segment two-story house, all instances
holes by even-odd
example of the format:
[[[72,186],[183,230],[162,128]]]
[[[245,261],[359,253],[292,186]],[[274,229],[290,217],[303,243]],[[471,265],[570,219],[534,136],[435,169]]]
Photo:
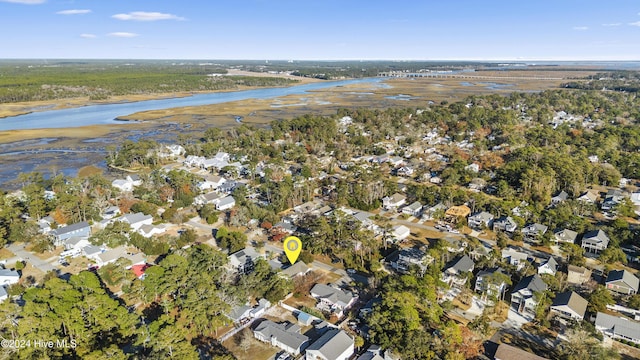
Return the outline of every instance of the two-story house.
[[[640,286],[640,279],[630,272],[626,270],[613,270],[609,272],[609,273],[605,281],[605,285],[607,289],[614,292],[626,295],[630,295],[637,294]]]
[[[593,230],[584,234],[582,239],[581,246],[587,253],[597,254],[601,252],[607,248],[610,240],[608,236],[601,230]]]
[[[535,316],[535,310],[538,303],[539,302],[538,295],[548,289],[546,284],[539,275],[535,274],[523,278],[514,288],[511,294],[511,305],[514,310],[525,316],[529,316],[530,317]]]

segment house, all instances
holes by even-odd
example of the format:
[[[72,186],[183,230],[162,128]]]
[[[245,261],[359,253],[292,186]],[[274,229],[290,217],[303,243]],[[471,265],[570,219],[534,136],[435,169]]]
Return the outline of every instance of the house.
[[[370,345],[366,352],[359,356],[356,360],[385,360],[385,357],[382,356],[383,352],[379,345],[371,344],[373,345]]]
[[[226,181],[227,180],[223,177],[219,176],[215,175],[217,176],[210,176],[205,178],[202,182],[198,183],[197,187],[202,191],[211,190],[216,190],[223,185]]]
[[[525,240],[533,242],[539,241],[541,236],[545,234],[548,229],[548,226],[537,223],[533,223],[523,228],[522,232],[525,238]]]
[[[414,170],[412,167],[408,166],[402,166],[396,170],[397,176],[401,176],[408,177],[414,174]]]
[[[493,249],[484,245],[474,247],[468,254],[474,261],[478,261],[484,258],[488,259],[491,258],[492,253]]]
[[[165,233],[167,230],[165,226],[163,225],[151,225],[145,224],[141,226],[140,227],[137,232],[146,238],[150,238],[154,235]]]
[[[254,337],[260,341],[270,343],[271,345],[283,350],[292,355],[297,356],[308,346],[309,340],[307,336],[300,334],[300,326],[288,322],[278,323],[268,320],[263,320],[253,331]]]
[[[422,209],[422,204],[417,201],[403,208],[402,211],[403,213],[408,215],[417,217],[420,216]]]
[[[444,215],[447,209],[447,208],[444,204],[440,203],[439,203],[435,205],[431,207],[430,207],[423,211],[423,218],[426,220],[432,220],[433,218],[439,214]]]
[[[360,222],[363,228],[371,228],[374,224],[373,220],[374,214],[372,213],[367,212],[363,211],[358,211],[352,215],[354,219]]]
[[[603,211],[607,211],[611,210],[617,205],[624,199],[624,197],[621,191],[616,189],[612,189],[607,192],[607,193],[600,207]]]
[[[210,192],[208,193],[199,195],[194,198],[194,205],[199,206],[203,206],[207,204],[214,204],[214,205],[218,203],[222,197],[221,195],[215,192]]]
[[[497,267],[481,271],[477,275],[474,290],[479,293],[485,295],[485,297],[499,299],[503,298],[504,293],[508,285],[506,281],[509,277],[503,268]]]
[[[632,295],[638,293],[640,283],[640,279],[630,272],[626,270],[613,270],[609,272],[609,273],[605,281],[605,285],[607,289],[614,292],[627,295]]]
[[[456,238],[451,238],[448,237],[444,238],[444,242],[445,241],[444,245],[449,253],[458,253],[462,252],[468,247],[468,243],[466,241]]]
[[[550,312],[555,315],[569,320],[582,321],[584,318],[585,313],[587,309],[588,301],[573,291],[566,292],[557,294],[550,308]]]
[[[71,237],[77,236],[88,237],[91,235],[91,229],[88,222],[84,221],[70,225],[60,228],[54,230],[50,233],[54,238],[54,245],[58,246],[63,244],[63,241]]]
[[[568,283],[581,285],[585,283],[590,280],[591,276],[591,271],[585,268],[577,266],[572,265],[568,265],[567,270],[567,281]]]
[[[171,157],[175,157],[184,155],[186,151],[181,145],[175,144],[171,144],[173,145],[166,145],[165,148],[167,152],[167,155]]]
[[[572,230],[566,229],[555,231],[553,239],[557,243],[575,243],[576,239],[577,239],[578,233]]]
[[[598,198],[598,194],[591,191],[587,191],[583,193],[575,199],[584,203],[593,204],[595,204]]]
[[[547,286],[546,284],[539,275],[535,274],[523,278],[514,288],[511,294],[511,305],[514,310],[522,314],[531,316],[535,315],[535,311],[538,301],[536,293],[540,293],[547,290]]]
[[[397,225],[392,228],[392,230],[391,235],[395,241],[401,241],[407,238],[410,234],[410,229],[407,227],[403,225]]]
[[[67,250],[79,251],[86,246],[90,245],[90,243],[87,237],[73,237],[66,239],[63,245],[64,245],[65,250],[69,251]]]
[[[487,212],[483,211],[474,214],[468,217],[468,224],[470,228],[480,229],[484,226],[489,229],[493,221],[494,216]]]
[[[274,224],[271,230],[272,233],[285,233],[290,235],[294,233],[297,229],[297,227],[289,222],[281,221],[275,224]]]
[[[263,315],[266,311],[267,309],[271,307],[271,303],[267,300],[263,298],[261,298],[258,302],[258,303],[255,307],[254,306],[250,312],[250,317],[253,318],[258,318]]]
[[[112,186],[122,191],[129,191],[127,192],[133,191],[134,187],[142,185],[142,181],[138,175],[134,174],[133,175],[129,175],[124,179],[117,179],[112,182]]]
[[[322,311],[336,314],[338,317],[342,317],[344,311],[354,304],[358,297],[347,291],[323,284],[316,284],[310,291],[311,296],[320,302],[315,306]]]
[[[471,214],[471,210],[468,206],[464,205],[459,205],[461,206],[453,206],[446,210],[445,212],[445,216],[448,221],[456,223],[459,219],[463,218],[467,218]]]
[[[100,253],[94,258],[98,266],[102,267],[103,266],[107,265],[116,261],[122,257],[124,257],[127,255],[127,251],[125,247],[121,246],[116,248],[105,251]]]
[[[250,319],[250,315],[253,308],[245,304],[245,305],[236,306],[232,308],[230,312],[225,315],[230,319],[236,324],[241,323]]]
[[[464,255],[455,259],[443,270],[441,278],[443,282],[447,283],[450,286],[457,287],[464,286],[467,281],[468,276],[474,269],[475,264],[472,259],[467,256],[468,255]]]
[[[507,249],[502,249],[501,253],[501,257],[506,260],[507,263],[511,265],[516,266],[517,270],[521,270],[526,264],[528,260],[529,256],[528,254],[524,253],[512,248],[505,248]]]
[[[216,209],[220,211],[222,211],[230,209],[234,207],[236,203],[234,198],[231,196],[227,196],[223,198],[216,204]]]
[[[534,354],[504,343],[500,343],[498,347],[494,356],[495,360],[549,360],[549,359]]]
[[[304,326],[308,326],[312,324],[315,319],[317,319],[316,317],[309,314],[305,312],[299,311],[297,315],[297,321]]]
[[[255,263],[259,258],[264,258],[264,255],[257,252],[251,247],[247,247],[228,256],[229,261],[227,266],[231,268],[229,269],[238,273],[242,275],[251,273],[254,269]]]
[[[299,276],[303,276],[308,273],[311,269],[307,264],[302,261],[296,261],[296,263],[282,270],[281,273],[282,274],[290,278],[293,278]]]
[[[397,271],[401,273],[407,273],[411,266],[415,266],[419,268],[423,273],[427,268],[429,264],[433,259],[428,257],[425,252],[417,248],[406,248],[399,250],[397,259],[391,262],[391,266]]]
[[[152,266],[150,265],[146,264],[142,264],[132,265],[130,268],[136,277],[141,280],[144,280],[145,276],[146,269],[147,269]]]
[[[595,329],[599,331],[604,335],[616,339],[630,341],[637,344],[640,344],[640,322],[638,322],[621,317],[614,316],[599,312],[596,314]]]
[[[150,215],[146,215],[141,212],[131,214],[126,214],[116,219],[126,223],[131,226],[132,230],[137,231],[144,225],[152,225],[153,221],[153,217]]]
[[[551,256],[548,259],[544,260],[542,260],[538,268],[538,274],[540,275],[545,274],[549,274],[555,276],[556,273],[558,269],[558,264],[556,260]]]
[[[405,204],[406,200],[406,196],[403,195],[398,193],[396,193],[391,196],[384,197],[382,200],[383,202],[383,207],[387,210],[394,210]]]
[[[517,228],[517,224],[512,217],[507,217],[503,216],[498,219],[493,221],[493,230],[496,231],[505,231],[511,233],[515,232]]]
[[[0,286],[4,286],[11,285],[18,283],[20,278],[20,274],[17,271],[8,269],[0,269]]]
[[[581,245],[587,253],[592,253],[596,254],[599,253],[607,248],[610,240],[608,236],[601,230],[593,230],[584,234],[582,240]]]
[[[102,218],[105,219],[111,219],[121,214],[120,208],[117,206],[110,206],[102,212]]]
[[[354,339],[349,336],[345,331],[338,329],[329,329],[306,349],[305,360],[348,360],[354,353]]]
[[[565,191],[561,191],[561,192],[557,194],[551,198],[551,204],[552,206],[556,206],[561,203],[567,200],[568,199],[568,195]]]

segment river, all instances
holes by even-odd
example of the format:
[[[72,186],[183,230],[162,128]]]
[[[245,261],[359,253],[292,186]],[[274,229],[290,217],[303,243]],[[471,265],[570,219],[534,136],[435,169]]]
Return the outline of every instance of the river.
[[[93,105],[59,110],[45,110],[17,116],[0,119],[0,131],[51,128],[65,128],[92,125],[107,125],[116,123],[116,118],[144,111],[193,106],[207,105],[251,99],[267,99],[290,95],[303,94],[309,91],[352,84],[383,81],[379,78],[367,78],[338,81],[332,81],[312,83],[287,87],[268,88],[249,90],[200,94],[185,97],[110,104]]]

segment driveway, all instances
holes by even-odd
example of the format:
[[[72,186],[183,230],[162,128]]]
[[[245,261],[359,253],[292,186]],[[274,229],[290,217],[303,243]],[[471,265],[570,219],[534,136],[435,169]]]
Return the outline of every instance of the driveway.
[[[31,252],[25,250],[25,244],[21,243],[19,244],[13,243],[7,247],[9,250],[15,254],[15,257],[7,260],[9,265],[13,261],[26,261],[29,266],[29,264],[38,269],[44,273],[57,269],[49,262],[55,262],[57,258],[50,261],[46,261],[41,259]]]

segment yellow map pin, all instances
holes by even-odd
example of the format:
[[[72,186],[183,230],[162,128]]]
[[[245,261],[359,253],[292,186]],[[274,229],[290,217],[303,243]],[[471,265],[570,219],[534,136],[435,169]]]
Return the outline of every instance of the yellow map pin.
[[[302,244],[300,239],[294,236],[290,236],[285,239],[283,243],[284,251],[288,259],[292,265],[295,263],[298,258],[302,248]]]

